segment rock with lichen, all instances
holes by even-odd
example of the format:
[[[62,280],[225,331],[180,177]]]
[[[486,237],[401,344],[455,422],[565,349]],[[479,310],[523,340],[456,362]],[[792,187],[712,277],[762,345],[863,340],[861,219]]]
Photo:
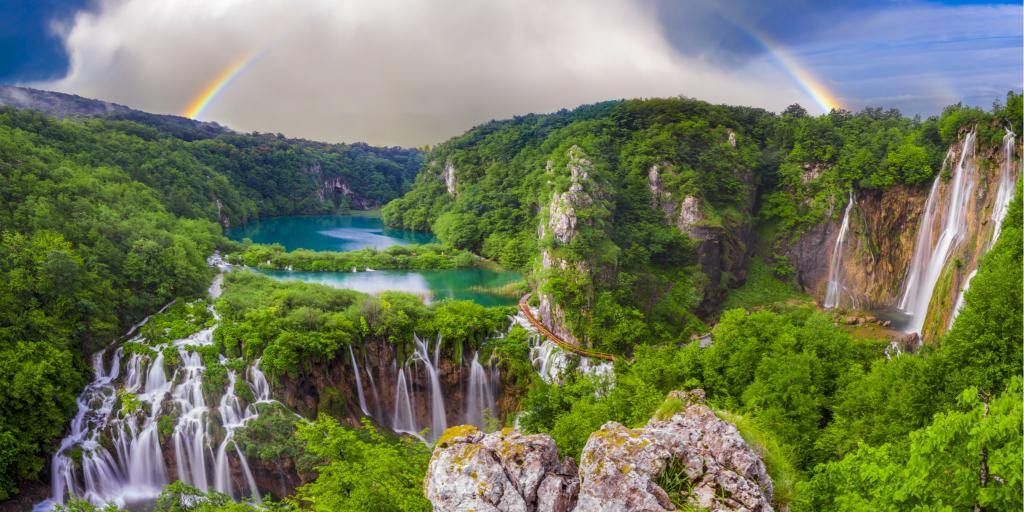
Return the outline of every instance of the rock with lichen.
[[[582,453],[579,471],[581,484],[576,512],[607,511],[668,511],[682,504],[712,511],[770,511],[773,485],[763,462],[745,442],[734,425],[717,417],[713,411],[704,404],[702,391],[696,390],[690,393],[672,392],[668,399],[678,404],[678,410],[664,418],[652,418],[645,427],[632,429],[611,421],[590,436]],[[664,489],[657,483],[668,472],[675,472],[675,480],[685,482],[684,489]]]
[[[549,435],[524,435],[510,429],[486,434],[471,426],[453,427],[436,444],[424,485],[426,494],[437,511],[554,511],[558,512],[635,511],[667,511],[687,507],[713,511],[771,512],[773,484],[760,457],[747,445],[734,425],[718,417],[706,404],[702,390],[670,393],[665,405],[643,428],[628,428],[612,421],[590,436],[581,456],[578,472],[572,460],[559,461],[557,448]]]
[[[472,426],[451,427],[436,443],[424,484],[424,491],[436,511],[568,512],[573,509],[579,485],[573,460],[559,461],[557,447],[548,435],[525,435],[510,429],[487,434]]]

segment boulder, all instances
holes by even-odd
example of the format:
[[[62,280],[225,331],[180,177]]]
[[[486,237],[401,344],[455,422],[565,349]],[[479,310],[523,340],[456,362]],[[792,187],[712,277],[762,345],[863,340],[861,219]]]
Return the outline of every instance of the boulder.
[[[435,445],[424,484],[424,492],[437,512],[453,511],[552,512],[567,512],[573,509],[579,484],[576,474],[576,466],[571,460],[559,461],[558,451],[553,440],[547,435],[525,435],[510,429],[486,434],[471,425],[449,428]]]
[[[487,434],[470,425],[450,428],[436,443],[424,484],[424,491],[436,511],[522,511],[527,512],[666,511],[686,507],[712,511],[772,511],[773,484],[760,457],[745,442],[734,425],[721,419],[705,404],[703,390],[670,392],[666,405],[675,405],[670,416],[654,417],[642,428],[628,428],[611,421],[590,436],[582,454],[579,470],[571,459],[559,461],[557,448],[549,435],[524,435],[510,429]]]
[[[675,509],[669,494],[656,483],[665,470],[682,471],[690,489],[684,498],[691,506],[713,511],[724,510],[770,511],[773,485],[762,460],[744,441],[735,426],[721,419],[704,404],[702,391],[696,390],[689,393],[675,391],[668,396],[682,404],[680,411],[665,419],[652,418],[645,427],[632,429],[611,421],[590,436],[582,454],[579,473],[581,483],[576,512],[607,511],[666,511]]]

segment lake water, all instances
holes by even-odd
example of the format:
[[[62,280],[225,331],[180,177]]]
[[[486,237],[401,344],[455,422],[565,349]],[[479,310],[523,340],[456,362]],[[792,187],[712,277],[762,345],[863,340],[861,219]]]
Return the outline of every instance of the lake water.
[[[495,288],[522,279],[522,275],[516,272],[469,269],[417,271],[312,272],[300,271],[266,270],[255,270],[276,279],[302,281],[374,294],[384,291],[401,291],[418,295],[429,301],[449,299],[473,301],[485,306],[515,305],[517,298],[482,292],[479,288]],[[379,218],[355,216],[310,216],[306,217],[281,217],[258,220],[229,230],[228,237],[237,240],[248,238],[257,243],[279,243],[288,250],[305,249],[342,252],[366,248],[383,249],[392,245],[435,242],[436,238],[429,234],[390,229],[385,227]]]
[[[322,251],[339,251],[344,252],[366,248],[381,249],[394,245],[437,242],[432,234],[387,228],[378,217],[354,216],[291,216],[262,219],[229,229],[227,234],[229,238],[239,241],[249,237],[253,242],[265,244],[280,243],[288,252],[299,248]]]
[[[384,291],[401,291],[422,296],[427,302],[447,299],[470,300],[485,306],[515,305],[518,298],[500,296],[479,291],[472,287],[498,287],[521,279],[521,275],[515,272],[469,269],[421,271],[311,272],[267,270],[257,269],[256,271],[280,280],[295,280],[374,294]]]

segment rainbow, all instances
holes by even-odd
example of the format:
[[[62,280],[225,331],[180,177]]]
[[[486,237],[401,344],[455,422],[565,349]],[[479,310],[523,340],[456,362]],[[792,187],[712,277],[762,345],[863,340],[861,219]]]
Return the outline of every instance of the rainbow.
[[[826,114],[834,109],[841,109],[846,108],[835,94],[831,91],[798,59],[790,54],[781,43],[776,42],[768,35],[758,30],[750,24],[733,16],[727,16],[722,12],[718,12],[720,17],[748,36],[756,43],[766,50],[773,59]]]
[[[751,35],[762,42],[776,62],[780,65],[811,99],[826,113],[834,109],[839,110],[845,107],[832,91],[826,88],[819,79],[798,60],[777,44],[772,43],[766,36],[759,36],[752,31]]]
[[[208,84],[188,105],[181,115],[191,119],[198,119],[208,105],[236,78],[258,57],[258,54],[251,52],[241,56],[220,72],[215,79]]]

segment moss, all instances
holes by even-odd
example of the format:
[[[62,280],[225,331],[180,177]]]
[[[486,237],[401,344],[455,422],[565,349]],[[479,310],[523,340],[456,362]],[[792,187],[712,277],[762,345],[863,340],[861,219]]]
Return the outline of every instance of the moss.
[[[687,404],[680,399],[675,397],[669,397],[661,404],[653,416],[658,420],[664,421],[670,418],[676,414],[684,411]]]
[[[117,392],[120,408],[119,412],[122,417],[126,417],[133,414],[141,409],[142,403],[133,393],[127,392],[122,389]]]
[[[480,431],[476,426],[466,424],[468,425],[461,425],[448,428],[438,439],[435,444],[435,446],[444,448],[450,446],[455,438],[471,436]]]

